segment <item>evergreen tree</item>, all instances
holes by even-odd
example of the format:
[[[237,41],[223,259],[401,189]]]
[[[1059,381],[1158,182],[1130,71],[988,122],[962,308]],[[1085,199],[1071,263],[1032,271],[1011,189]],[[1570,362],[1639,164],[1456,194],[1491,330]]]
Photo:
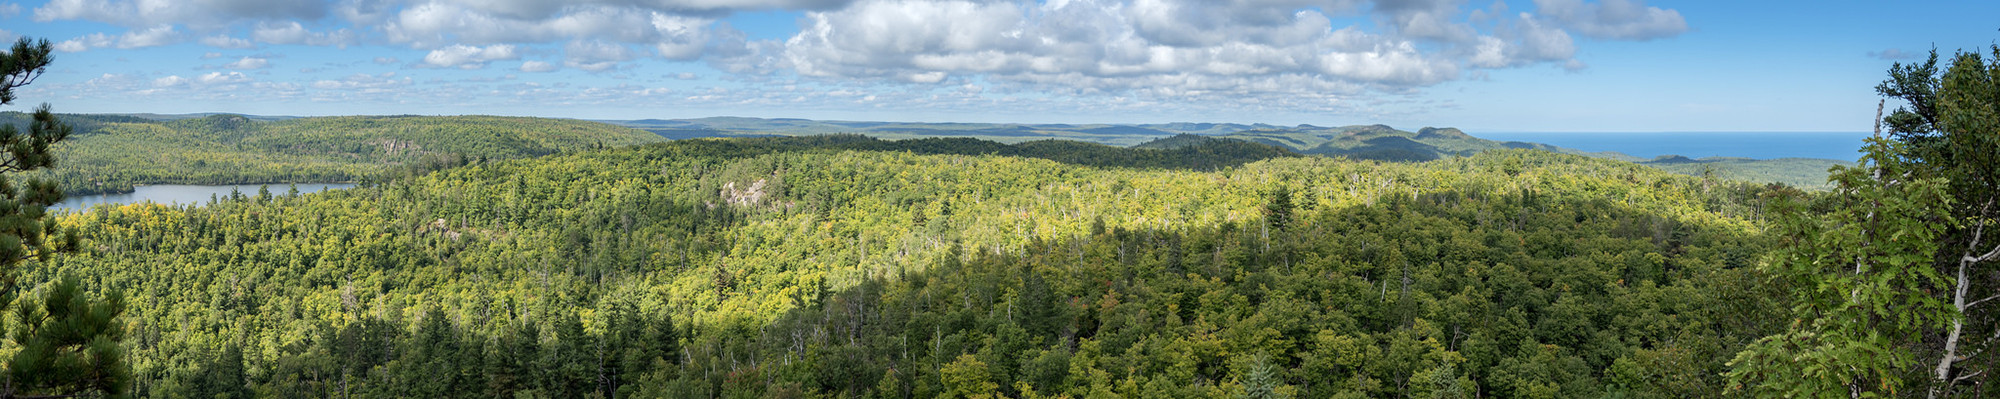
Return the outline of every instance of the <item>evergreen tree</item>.
[[[1998,343],[1989,338],[2000,332],[1999,313],[1992,300],[2000,297],[2000,239],[1986,228],[2000,220],[2000,46],[1993,46],[1990,62],[1977,52],[1959,52],[1952,57],[1950,65],[1940,70],[1936,50],[1922,63],[1892,66],[1889,79],[1876,88],[1880,94],[1907,102],[1885,119],[1890,134],[1909,149],[1899,155],[1915,166],[1910,172],[1916,177],[1946,179],[1952,201],[1948,208],[1949,220],[1937,251],[1932,252],[1934,268],[1949,281],[1933,293],[1937,300],[1950,303],[1954,316],[1947,327],[1927,331],[1926,344],[1914,349],[1925,359],[1931,397],[1948,396],[1983,379],[1991,379],[1993,362],[1969,363],[1964,361]]]
[[[48,286],[38,301],[15,302],[19,285],[17,268],[26,263],[49,262],[53,254],[76,246],[74,234],[63,234],[52,218],[46,218],[46,208],[64,197],[55,182],[31,177],[18,187],[9,176],[54,167],[51,146],[67,137],[73,129],[56,118],[46,103],[34,110],[25,135],[12,125],[0,125],[0,303],[13,307],[15,326],[6,326],[7,345],[19,349],[5,360],[6,368],[0,375],[0,397],[89,394],[121,395],[131,379],[118,344],[123,329],[114,319],[124,310],[122,298],[114,293],[103,300],[94,300],[83,294],[79,280],[69,277]],[[46,40],[32,41],[22,37],[0,59],[0,106],[15,101],[14,89],[30,84],[44,73],[51,60],[52,45]]]
[[[1767,268],[1778,284],[1791,289],[1792,323],[1784,332],[1760,340],[1738,355],[1729,374],[1734,387],[1768,395],[1825,396],[1895,395],[1906,385],[1933,398],[1963,394],[1984,398],[1982,379],[1990,379],[1991,362],[1968,362],[1996,344],[1989,336],[2000,330],[1991,301],[2000,298],[2000,240],[1985,230],[2000,218],[2000,115],[2000,65],[1991,64],[1978,53],[1961,52],[1941,71],[1935,50],[1924,63],[1893,66],[1878,93],[1907,103],[1882,120],[1889,134],[1870,139],[1859,166],[1836,169],[1831,179],[1839,186],[1823,203],[1805,204],[1783,199],[1775,202],[1774,228],[1789,244],[1779,246]],[[1992,53],[2000,60],[2000,45]]]

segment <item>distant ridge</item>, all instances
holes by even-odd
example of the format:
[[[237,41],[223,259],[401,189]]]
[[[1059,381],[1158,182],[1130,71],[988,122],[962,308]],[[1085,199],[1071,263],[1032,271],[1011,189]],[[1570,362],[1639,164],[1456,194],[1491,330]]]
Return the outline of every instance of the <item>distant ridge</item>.
[[[699,119],[604,121],[644,130],[672,139],[707,137],[762,137],[854,133],[889,139],[968,137],[1010,143],[1052,139],[1071,140],[1140,148],[1171,149],[1196,146],[1216,140],[1238,140],[1284,148],[1298,153],[1395,162],[1416,162],[1467,156],[1484,151],[1504,149],[1531,149],[1625,161],[1681,173],[1769,183],[1783,183],[1806,188],[1823,188],[1827,168],[1848,162],[1829,159],[1804,159],[1692,158],[1677,156],[1647,159],[1616,152],[1593,152],[1535,142],[1490,140],[1450,127],[1426,127],[1410,132],[1379,124],[1324,127],[1308,124],[1285,127],[1267,124],[1181,122],[1153,124],[1029,124],[875,122],[715,117]]]
[[[1504,149],[1532,149],[1625,161],[1690,175],[1706,175],[1761,182],[1776,182],[1811,188],[1824,187],[1826,169],[1850,162],[1830,159],[1758,159],[1715,157],[1696,159],[1678,155],[1646,159],[1615,152],[1592,152],[1534,142],[1488,140],[1451,127],[1424,127],[1411,132],[1380,124],[1325,127],[1307,124],[1285,127],[1268,124],[1181,122],[1153,124],[1035,124],[880,122],[720,116],[690,119],[653,119],[593,121],[640,130],[664,139],[781,137],[852,133],[887,139],[964,137],[1011,143],[1045,140],[1068,140],[1117,146],[1159,149],[1174,149],[1201,145],[1217,139],[1238,140],[1278,147],[1298,153],[1395,162],[1417,162],[1467,156],[1484,151]],[[100,131],[102,127],[118,124],[182,124],[200,120],[198,130],[222,128],[248,122],[281,122],[315,118],[214,113],[167,114],[68,114],[65,119],[78,126],[80,136]],[[0,113],[0,122],[18,123],[18,112]],[[395,118],[412,116],[375,116],[366,118]]]

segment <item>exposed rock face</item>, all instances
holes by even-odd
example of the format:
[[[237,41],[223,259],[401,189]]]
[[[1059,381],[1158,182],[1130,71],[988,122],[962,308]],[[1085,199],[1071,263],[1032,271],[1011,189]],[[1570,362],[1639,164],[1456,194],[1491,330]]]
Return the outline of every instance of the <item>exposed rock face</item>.
[[[725,183],[719,194],[726,204],[734,206],[753,206],[762,202],[767,195],[764,190],[766,179],[758,179],[739,191],[734,182]]]
[[[422,152],[423,148],[419,145],[411,141],[391,138],[382,138],[369,141],[369,144],[375,145],[381,148],[387,154],[393,156],[408,153],[414,154]]]

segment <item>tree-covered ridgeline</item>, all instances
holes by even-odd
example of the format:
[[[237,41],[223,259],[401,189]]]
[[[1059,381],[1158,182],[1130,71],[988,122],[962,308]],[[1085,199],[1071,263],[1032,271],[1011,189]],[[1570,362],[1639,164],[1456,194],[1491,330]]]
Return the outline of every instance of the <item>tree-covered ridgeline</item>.
[[[642,131],[587,121],[534,118],[475,116],[363,116],[321,117],[263,121],[227,114],[162,122],[114,115],[71,115],[66,119],[78,122],[75,135],[56,147],[56,156],[64,161],[60,168],[42,171],[37,176],[55,181],[71,195],[130,191],[135,184],[223,184],[353,182],[454,166],[475,160],[527,158],[559,153],[663,141],[659,136]],[[26,113],[0,113],[0,124],[22,124],[28,119]]]
[[[136,396],[475,397],[838,397],[1223,397],[1262,393],[1296,397],[1483,397],[1712,396],[1722,394],[1724,361],[1751,340],[1783,329],[1779,307],[1753,270],[1768,245],[1761,236],[1763,186],[1701,180],[1624,163],[1534,151],[1501,151],[1414,165],[1291,156],[1248,148],[1194,148],[1187,156],[1146,149],[1009,147],[972,140],[883,140],[845,137],[693,140],[517,160],[490,160],[313,196],[256,195],[204,207],[108,206],[62,219],[83,233],[82,251],[32,273],[38,278],[73,272],[89,287],[127,292],[127,335]],[[1097,167],[1108,159],[1143,167]]]

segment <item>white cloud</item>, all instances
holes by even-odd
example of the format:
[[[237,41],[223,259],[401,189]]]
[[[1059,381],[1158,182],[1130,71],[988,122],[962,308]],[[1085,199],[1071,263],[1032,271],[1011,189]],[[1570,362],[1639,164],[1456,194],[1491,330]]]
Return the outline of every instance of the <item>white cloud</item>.
[[[1299,1],[1266,13],[1224,9],[1232,4],[1143,0],[1132,3],[1081,0],[1022,7],[1014,4],[961,1],[931,2],[887,0],[861,2],[840,11],[808,13],[802,32],[784,42],[781,64],[807,77],[876,79],[914,83],[959,82],[951,78],[977,76],[1021,89],[1089,94],[1148,93],[1165,97],[1200,98],[1304,96],[1318,99],[1367,87],[1394,89],[1424,86],[1458,78],[1463,65],[1445,54],[1424,51],[1411,39],[1332,25],[1330,17],[1320,11],[1292,9]],[[1179,25],[1176,21],[1205,21]]]
[[[355,41],[354,34],[346,29],[339,29],[328,32],[314,32],[307,29],[304,25],[297,21],[285,21],[281,22],[259,22],[252,31],[251,36],[255,41],[269,44],[292,45],[302,44],[316,46],[335,46],[344,47]]]
[[[499,44],[485,47],[458,45],[454,45],[431,51],[424,57],[424,62],[429,65],[438,67],[472,69],[483,68],[489,61],[512,60],[520,58],[515,46],[506,44]]]
[[[53,49],[59,52],[78,52],[87,51],[91,46],[85,42],[86,38],[77,38],[55,43]]]
[[[1602,0],[1597,3],[1588,3],[1583,0],[1534,0],[1538,13],[1586,36],[1596,38],[1631,40],[1648,40],[1675,36],[1688,30],[1687,23],[1678,11],[1646,6],[1642,0]]]
[[[160,78],[153,80],[153,86],[162,88],[180,86],[187,84],[190,80],[177,75],[171,75],[169,76]]]
[[[246,39],[231,37],[223,35],[203,37],[200,41],[203,45],[220,48],[233,49],[247,49],[256,47],[253,43]]]
[[[123,49],[150,47],[177,43],[182,39],[182,35],[171,26],[162,25],[139,31],[130,31],[122,35],[114,37],[101,33],[95,33],[71,39],[55,44],[55,50],[66,52],[80,52],[95,48],[102,48],[113,47]]]
[[[652,60],[707,63],[728,78],[760,84],[779,82],[882,87],[852,99],[878,105],[939,94],[993,98],[1021,93],[1103,99],[1106,106],[1137,107],[1230,102],[1250,107],[1301,110],[1359,109],[1371,106],[1357,97],[1405,94],[1444,82],[1485,76],[1485,70],[1522,67],[1585,68],[1578,48],[1592,40],[1648,40],[1673,37],[1689,29],[1681,13],[1635,0],[1534,0],[1530,12],[1510,11],[1504,1],[1480,8],[1464,0],[50,0],[32,11],[36,20],[88,20],[126,27],[126,32],[91,33],[60,42],[62,51],[155,46],[194,39],[215,48],[243,49],[266,45],[349,46],[365,43],[427,51],[417,67],[479,69],[498,61],[519,61],[516,71],[623,71]],[[778,40],[754,39],[723,21],[732,12],[774,10],[804,11],[798,33]],[[220,66],[233,69],[269,68],[269,58],[258,56]],[[352,78],[311,82],[310,86],[358,87]],[[953,104],[976,108],[995,104],[968,99]],[[780,100],[742,96],[736,100],[780,104]],[[385,65],[411,62],[380,56],[372,62]],[[379,83],[408,79],[365,75]],[[825,93],[787,93],[804,99]]]
[[[128,32],[120,37],[117,44],[117,48],[135,48],[159,46],[176,43],[181,40],[181,34],[173,27],[169,25],[159,25],[145,30]]]
[[[564,65],[568,67],[594,72],[609,70],[615,68],[619,63],[632,60],[638,57],[638,53],[623,45],[598,41],[573,41],[565,45],[564,52],[566,57]]]
[[[551,72],[560,68],[556,65],[551,63],[531,60],[523,62],[519,69],[521,72]]]
[[[309,85],[313,89],[330,90],[354,90],[370,92],[381,92],[414,84],[413,79],[406,77],[399,78],[395,72],[386,72],[381,74],[356,74],[337,80],[318,80]]]
[[[63,52],[79,52],[86,51],[92,48],[110,47],[115,43],[115,39],[111,36],[100,33],[92,34],[59,42],[54,45],[55,50]]]
[[[205,85],[236,83],[241,83],[250,81],[249,77],[240,72],[229,71],[231,72],[211,72],[200,76],[194,80]]]
[[[1138,94],[1155,101],[1248,101],[1269,104],[1299,104],[1312,109],[1345,107],[1342,100],[1364,92],[1400,93],[1470,76],[1484,76],[1484,69],[1549,66],[1573,70],[1584,68],[1573,33],[1601,39],[1644,40],[1673,36],[1687,28],[1677,11],[1648,7],[1636,0],[1574,1],[1543,6],[1557,15],[1508,12],[1505,2],[1468,12],[1464,0],[1085,0],[1030,2],[955,0],[862,0],[840,9],[807,13],[799,33],[782,42],[760,41],[711,46],[708,54],[716,68],[739,74],[790,71],[807,78],[860,79],[926,85],[956,85],[986,80],[994,90],[1111,96]],[[1357,15],[1372,16],[1382,28],[1372,32],[1359,25],[1335,23]]]
[[[451,45],[530,44],[581,41],[609,42],[650,47],[663,59],[686,61],[698,59],[703,55],[717,32],[728,30],[717,25],[714,14],[689,15],[677,14],[670,11],[687,9],[679,6],[647,7],[591,2],[555,7],[567,3],[547,2],[481,2],[433,1],[413,5],[382,16],[382,32],[389,41],[417,48],[432,49]]]
[[[322,0],[52,0],[34,10],[34,18],[39,21],[70,20],[89,20],[131,27],[146,27],[162,25],[181,25],[205,29],[225,26],[242,20],[283,20],[287,19],[316,20],[327,15],[327,2]]]
[[[15,3],[5,3],[0,5],[0,18],[10,18],[20,13],[21,9],[20,5]]]
[[[237,61],[224,65],[224,68],[241,70],[252,69],[260,69],[270,67],[269,59],[253,57],[243,57]]]

